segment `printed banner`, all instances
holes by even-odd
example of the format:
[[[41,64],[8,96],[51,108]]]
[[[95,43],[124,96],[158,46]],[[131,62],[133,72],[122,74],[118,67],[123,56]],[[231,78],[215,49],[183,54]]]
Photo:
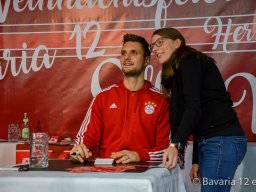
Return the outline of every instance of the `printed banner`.
[[[189,45],[215,58],[224,79],[227,88],[231,95],[234,102],[234,107],[245,131],[249,141],[256,141],[256,53],[256,24],[256,5],[254,0],[224,0],[220,1],[214,0],[87,0],[1,0],[0,9],[0,114],[0,138],[7,138],[8,123],[17,123],[21,125],[24,112],[28,113],[31,132],[35,131],[37,121],[41,122],[42,130],[48,132],[50,136],[54,135],[75,137],[93,97],[104,88],[122,79],[119,57],[122,44],[122,36],[127,33],[135,33],[143,36],[150,42],[152,32],[156,29],[163,27],[175,27],[183,33]],[[146,79],[150,80],[156,87],[160,86],[160,67],[152,55],[151,64],[147,69]]]

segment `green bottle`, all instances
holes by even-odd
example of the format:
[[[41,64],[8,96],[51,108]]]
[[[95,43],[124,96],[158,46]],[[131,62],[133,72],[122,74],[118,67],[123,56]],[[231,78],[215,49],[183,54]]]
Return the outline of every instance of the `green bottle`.
[[[25,142],[29,142],[29,120],[27,114],[28,113],[24,113],[24,115],[22,127],[22,140]]]

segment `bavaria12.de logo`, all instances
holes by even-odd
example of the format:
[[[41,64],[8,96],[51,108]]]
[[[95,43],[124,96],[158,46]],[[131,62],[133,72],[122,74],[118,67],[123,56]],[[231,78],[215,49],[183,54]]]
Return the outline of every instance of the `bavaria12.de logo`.
[[[153,102],[147,102],[146,101],[144,110],[146,114],[153,114],[156,106],[157,105]]]

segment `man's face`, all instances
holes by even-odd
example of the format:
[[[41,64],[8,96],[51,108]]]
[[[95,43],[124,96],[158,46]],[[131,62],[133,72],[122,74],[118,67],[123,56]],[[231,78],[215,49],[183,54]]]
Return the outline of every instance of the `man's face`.
[[[145,57],[144,59],[144,52],[141,44],[137,42],[127,41],[123,46],[121,52],[121,58],[120,58],[122,70],[125,76],[130,76],[136,77],[140,75],[144,72],[145,66],[147,65],[146,61],[147,61]]]

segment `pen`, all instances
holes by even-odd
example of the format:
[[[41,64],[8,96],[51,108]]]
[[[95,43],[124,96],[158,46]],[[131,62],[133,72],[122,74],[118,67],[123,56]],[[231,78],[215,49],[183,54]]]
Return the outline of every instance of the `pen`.
[[[76,151],[78,152],[74,152],[70,154],[72,155],[80,155],[80,152]]]
[[[70,154],[71,155],[80,155],[80,152],[77,151]],[[87,149],[87,152],[89,152],[89,149]]]

